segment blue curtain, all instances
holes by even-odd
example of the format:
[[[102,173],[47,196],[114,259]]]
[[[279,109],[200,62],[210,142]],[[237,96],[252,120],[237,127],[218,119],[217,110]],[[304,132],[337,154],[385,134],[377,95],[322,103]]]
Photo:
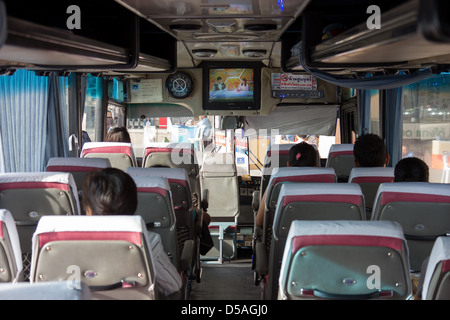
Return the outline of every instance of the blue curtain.
[[[357,102],[359,113],[359,121],[360,125],[359,130],[359,135],[362,135],[370,132],[370,124],[371,118],[370,120],[371,96],[371,90],[363,90],[359,89],[358,91],[357,89]]]
[[[385,129],[385,139],[387,152],[390,154],[390,161],[389,166],[394,167],[401,158],[402,154],[401,150],[402,146],[402,131],[403,115],[402,100],[403,88],[402,87],[395,89],[390,89],[385,91],[385,114],[386,118]]]
[[[49,97],[47,117],[47,137],[44,164],[46,164],[51,157],[69,157],[68,135],[68,124],[67,119],[68,119],[65,90],[68,83],[67,77],[59,77],[53,74],[49,78],[50,83],[49,90]]]
[[[49,90],[49,81],[47,77],[42,77],[36,76],[34,72],[19,70],[12,76],[0,76],[0,127],[3,149],[4,164],[6,172],[34,172],[41,171],[44,167],[44,161],[47,130],[47,114]]]
[[[13,76],[0,76],[0,144],[2,157],[0,153],[0,172],[38,172],[44,170],[49,158],[59,156],[64,157],[68,155],[67,107],[65,101],[66,79],[53,75],[49,77],[43,76],[37,76],[33,71],[17,70]]]

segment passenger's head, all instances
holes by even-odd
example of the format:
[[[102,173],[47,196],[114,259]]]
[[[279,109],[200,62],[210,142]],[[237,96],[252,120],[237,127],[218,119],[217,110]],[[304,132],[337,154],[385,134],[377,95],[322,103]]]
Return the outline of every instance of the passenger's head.
[[[86,177],[83,184],[82,195],[82,205],[87,215],[133,215],[137,208],[137,188],[133,179],[126,173],[120,169],[112,168],[107,168],[90,172]]]
[[[294,167],[317,166],[317,152],[315,148],[311,145],[306,142],[302,142],[292,146],[289,152],[289,159],[288,166]]]
[[[389,161],[389,156],[387,153],[385,145],[383,140],[378,135],[372,134],[366,134],[360,136],[356,141],[354,147],[355,166],[360,167],[384,167]]]
[[[107,133],[105,140],[107,142],[124,142],[131,143],[131,139],[129,134],[126,128],[124,127],[112,127]]]
[[[422,160],[418,158],[414,157],[408,157],[410,158],[405,158],[399,161],[395,167],[394,172],[394,182],[429,182],[429,168],[426,163]]]

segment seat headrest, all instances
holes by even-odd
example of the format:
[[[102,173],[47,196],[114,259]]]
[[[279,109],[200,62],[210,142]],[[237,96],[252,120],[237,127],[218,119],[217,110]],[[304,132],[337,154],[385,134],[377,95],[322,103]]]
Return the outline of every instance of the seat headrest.
[[[396,182],[394,183],[383,183],[379,186],[375,202],[376,204],[380,199],[382,205],[390,202],[401,201],[426,202],[443,202],[450,203],[450,184],[433,183],[425,182]]]
[[[130,174],[136,184],[139,192],[139,189],[153,188],[162,189],[168,191],[170,191],[170,186],[167,178],[161,177],[147,177],[136,175]]]
[[[67,172],[22,172],[18,173],[5,173],[0,176],[0,190],[7,189],[20,189],[43,188],[55,188],[70,192],[74,197],[76,203],[77,211],[75,214],[80,214],[80,207],[77,187],[72,174]]]
[[[322,176],[320,177],[327,176],[333,178],[331,182],[335,182],[335,172],[334,168],[316,167],[280,167],[276,168],[272,171],[271,180],[284,177],[291,177],[295,176],[302,177],[308,177],[308,176],[312,179],[313,176]],[[323,179],[320,179],[316,182],[324,182]],[[314,180],[307,180],[312,182]],[[270,181],[269,184],[270,186]]]
[[[109,159],[103,158],[86,158],[66,157],[68,158],[62,157],[56,157],[49,159],[46,170],[54,172],[57,171],[87,171],[91,170],[111,167]]]
[[[394,178],[394,168],[388,167],[356,167],[351,170],[348,182],[353,182],[354,179],[357,183],[359,177],[361,181],[372,182],[387,182],[385,178]],[[363,179],[367,177],[369,179]]]
[[[82,156],[88,153],[122,153],[126,154],[134,159],[134,153],[133,148],[131,143],[121,142],[85,142],[83,146],[81,154]]]
[[[43,216],[39,221],[34,235],[57,232],[136,232],[143,233],[147,230],[141,216],[135,215],[118,215],[104,216],[100,215],[96,216]]]
[[[189,185],[189,179],[186,170],[183,168],[169,168],[153,167],[147,168],[133,167],[129,167],[126,172],[130,175],[134,177],[140,176],[145,177],[162,177],[168,179],[169,183],[177,182],[183,185]]]
[[[354,146],[353,144],[332,144],[329,151],[329,155],[331,155],[335,156],[335,155],[340,153],[347,154],[353,154],[353,150]]]

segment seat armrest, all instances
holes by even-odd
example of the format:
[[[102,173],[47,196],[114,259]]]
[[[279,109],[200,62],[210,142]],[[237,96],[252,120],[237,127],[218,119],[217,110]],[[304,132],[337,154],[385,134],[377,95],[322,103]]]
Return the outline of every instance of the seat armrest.
[[[260,191],[254,191],[252,197],[252,208],[254,212],[257,212],[259,208],[260,202]]]
[[[184,247],[181,255],[180,264],[181,271],[187,272],[189,271],[192,264],[192,261],[194,249],[194,240],[186,240],[184,244]]]
[[[256,257],[256,263],[255,270],[259,275],[263,276],[268,274],[268,261],[267,257],[266,244],[263,242],[258,241],[255,246],[256,248],[256,253],[255,251]]]

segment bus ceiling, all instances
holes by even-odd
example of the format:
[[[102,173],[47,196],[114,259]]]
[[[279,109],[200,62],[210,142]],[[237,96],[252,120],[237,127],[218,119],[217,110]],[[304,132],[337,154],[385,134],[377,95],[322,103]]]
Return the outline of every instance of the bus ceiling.
[[[286,72],[303,72],[307,69],[320,70],[333,74],[359,76],[369,73],[394,74],[400,71],[411,72],[425,68],[433,68],[433,72],[447,71],[450,59],[450,28],[447,16],[450,4],[447,0],[348,0],[343,1],[325,0],[198,0],[178,1],[156,0],[152,1],[138,0],[94,1],[82,0],[38,1],[23,0],[9,1],[0,0],[0,17],[4,17],[0,26],[0,71],[4,74],[16,69],[65,72],[91,72],[120,77],[144,77],[152,73],[172,73],[178,69],[197,68],[205,61],[257,61],[270,68],[280,68]]]

